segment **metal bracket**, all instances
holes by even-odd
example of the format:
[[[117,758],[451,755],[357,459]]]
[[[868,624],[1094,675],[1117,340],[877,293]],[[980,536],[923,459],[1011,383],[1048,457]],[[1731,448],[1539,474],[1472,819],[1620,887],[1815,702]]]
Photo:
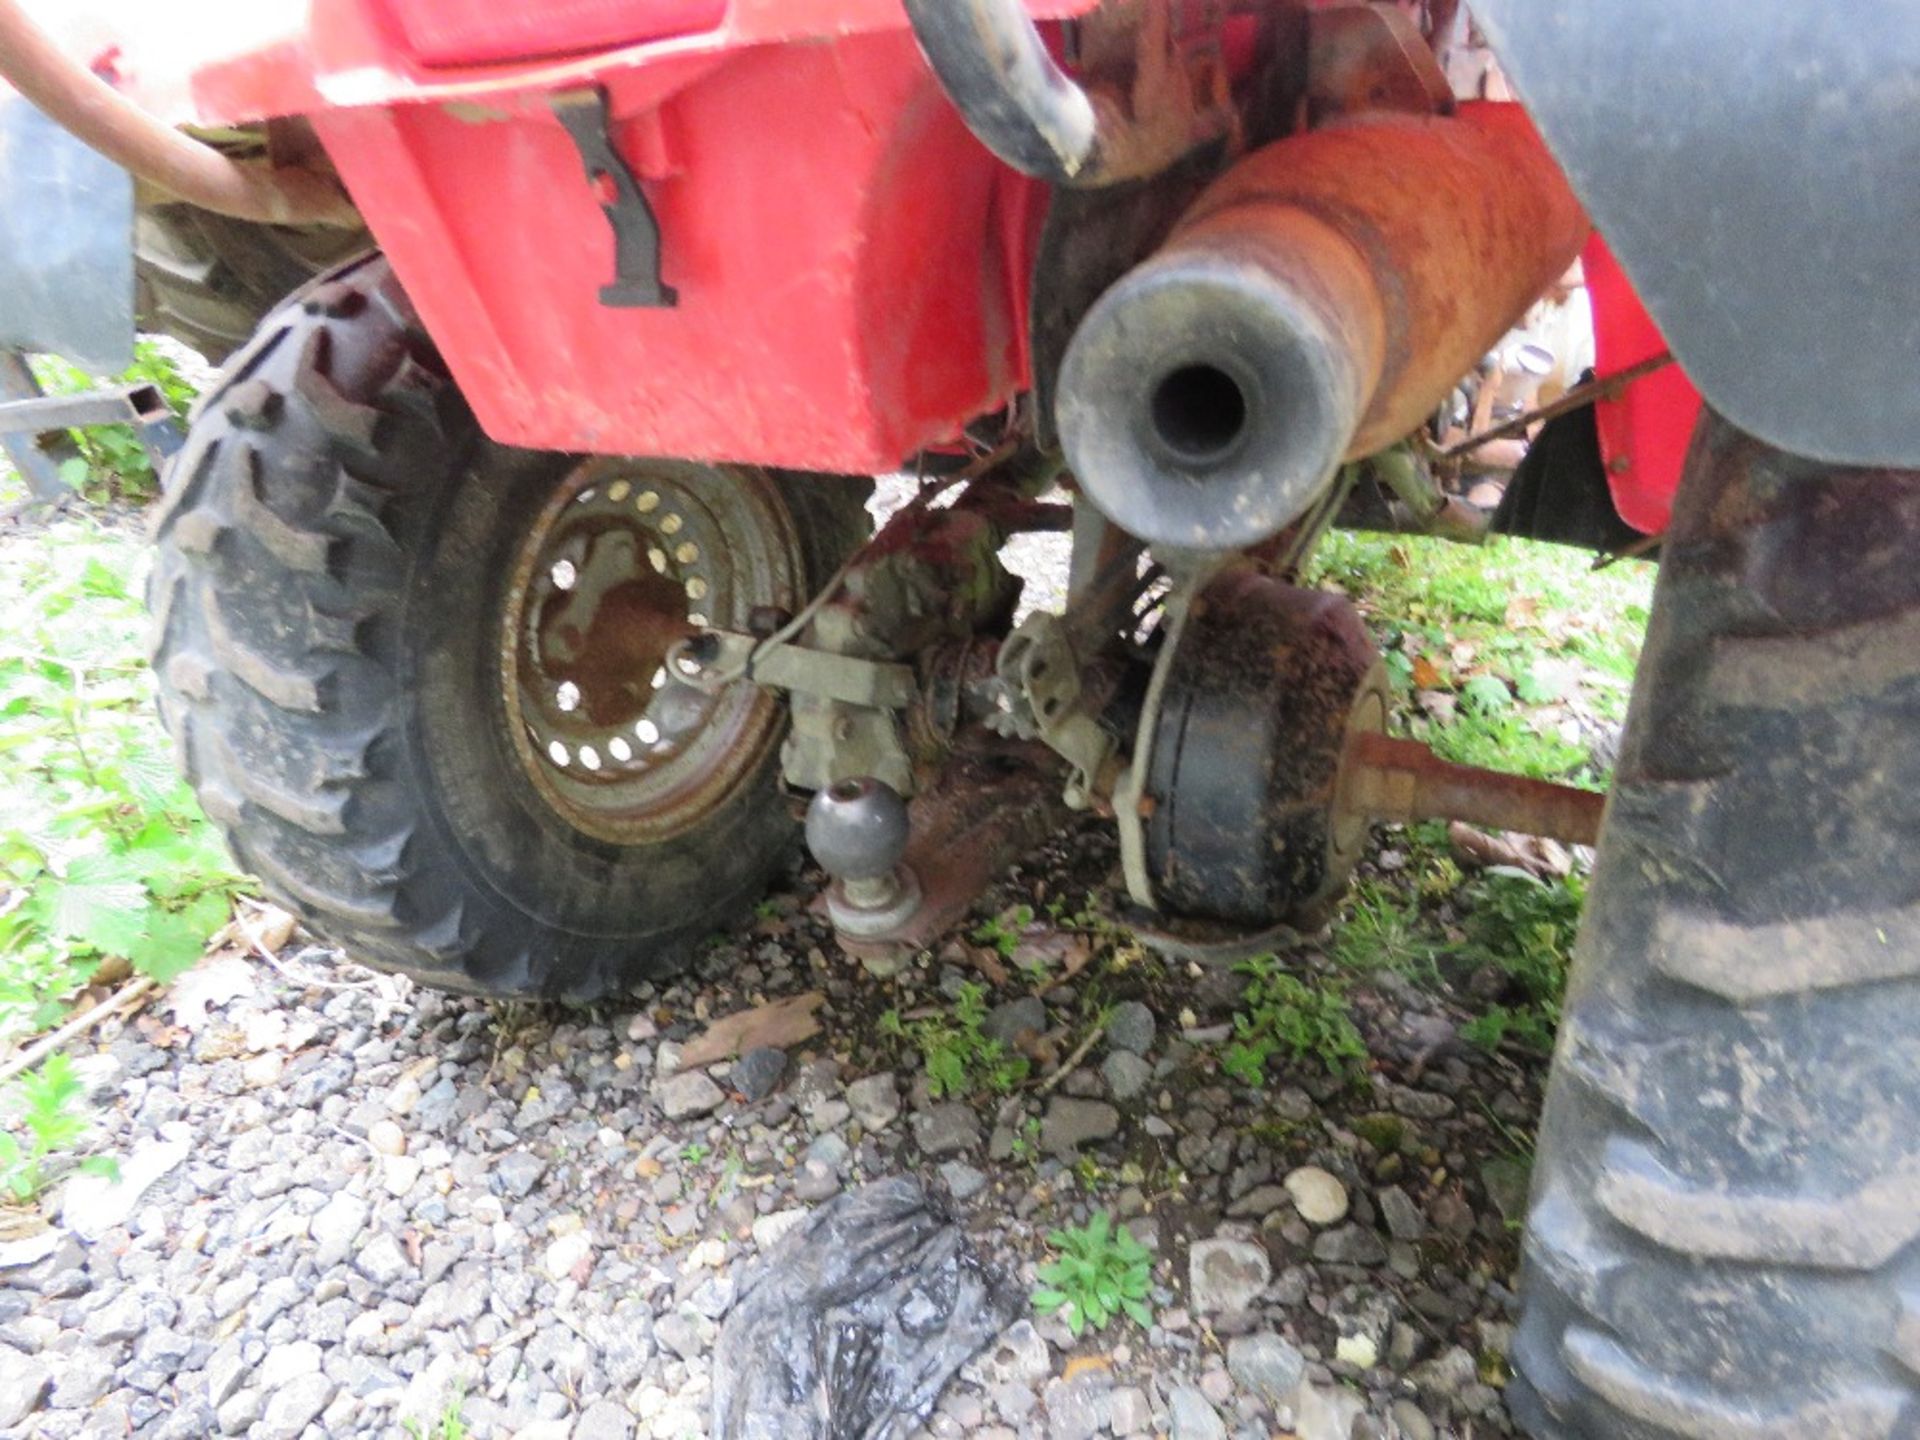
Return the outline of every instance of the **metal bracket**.
[[[615,246],[615,282],[600,288],[600,303],[614,308],[671,308],[677,304],[677,292],[661,281],[661,231],[656,217],[631,168],[612,143],[610,132],[610,101],[604,87],[555,95],[550,106],[574,142],[585,168],[588,183],[600,194],[602,208],[613,231]]]
[[[1036,612],[1026,618],[1001,649],[997,667],[1010,707],[1000,716],[1002,733],[1038,738],[1073,767],[1064,791],[1064,802],[1075,811],[1091,807],[1098,792],[1100,778],[1116,748],[1117,742],[1083,706],[1081,666],[1062,617],[1046,612]]]

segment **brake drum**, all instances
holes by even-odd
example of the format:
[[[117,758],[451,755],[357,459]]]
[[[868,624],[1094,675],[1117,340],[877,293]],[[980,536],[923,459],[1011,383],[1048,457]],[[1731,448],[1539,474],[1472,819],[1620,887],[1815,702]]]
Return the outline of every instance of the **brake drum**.
[[[1159,908],[1167,915],[1262,929],[1284,924],[1315,929],[1346,884],[1366,838],[1367,819],[1340,806],[1341,759],[1351,733],[1384,728],[1388,694],[1384,669],[1354,606],[1342,595],[1294,587],[1251,571],[1235,571],[1214,580],[1194,601],[1171,661],[1147,771],[1151,810],[1145,822],[1145,858]]]

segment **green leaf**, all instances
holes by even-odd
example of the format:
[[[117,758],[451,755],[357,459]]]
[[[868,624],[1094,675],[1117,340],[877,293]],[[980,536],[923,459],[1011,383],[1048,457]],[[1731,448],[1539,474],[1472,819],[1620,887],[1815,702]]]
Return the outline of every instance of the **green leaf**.
[[[1068,1295],[1056,1289],[1041,1289],[1034,1292],[1031,1298],[1034,1308],[1044,1313],[1056,1310],[1067,1303]]]
[[[1150,1329],[1153,1322],[1151,1309],[1141,1300],[1136,1298],[1129,1298],[1123,1302],[1125,1312],[1141,1329]]]
[[[68,868],[65,879],[50,883],[42,909],[49,928],[59,937],[83,940],[99,949],[113,949],[130,935],[127,920],[131,913],[133,934],[138,931],[140,917],[147,905],[147,894],[131,868],[122,858],[108,855],[79,856]],[[89,937],[102,936],[101,942]]]
[[[1461,690],[1462,702],[1472,711],[1482,714],[1492,714],[1511,709],[1513,704],[1513,696],[1505,682],[1496,675],[1483,674],[1472,678]]]
[[[207,931],[186,917],[156,910],[149,913],[145,931],[124,954],[137,972],[165,984],[192,967],[203,954]]]

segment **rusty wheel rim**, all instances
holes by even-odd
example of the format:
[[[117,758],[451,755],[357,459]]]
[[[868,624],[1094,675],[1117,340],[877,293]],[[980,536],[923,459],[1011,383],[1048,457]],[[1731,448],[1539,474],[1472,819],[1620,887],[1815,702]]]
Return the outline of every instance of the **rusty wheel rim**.
[[[724,805],[755,772],[779,735],[783,709],[770,695],[742,682],[708,693],[680,680],[668,655],[671,645],[704,628],[744,629],[754,607],[796,608],[802,568],[798,540],[781,499],[763,472],[674,463],[595,459],[569,472],[521,545],[511,574],[501,633],[502,687],[508,726],[524,772],[548,805],[577,830],[622,845],[654,843],[682,833]]]

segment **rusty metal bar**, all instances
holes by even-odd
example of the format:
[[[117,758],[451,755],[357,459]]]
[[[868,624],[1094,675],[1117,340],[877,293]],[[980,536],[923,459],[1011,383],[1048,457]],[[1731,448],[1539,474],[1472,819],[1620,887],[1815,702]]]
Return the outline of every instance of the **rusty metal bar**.
[[[1547,836],[1574,844],[1594,845],[1598,839],[1607,796],[1599,792],[1444,761],[1421,743],[1371,732],[1354,735],[1346,751],[1342,806],[1382,820],[1404,822],[1426,819],[1455,819],[1490,828]]]
[[[1673,363],[1672,352],[1664,350],[1621,370],[1574,387],[1552,402],[1522,414],[1440,451],[1437,458],[1441,460],[1455,459],[1499,439],[1523,435],[1537,423],[1543,423],[1589,404],[1612,398],[1634,382]]]
[[[283,225],[326,225],[356,228],[363,222],[335,181],[311,171],[241,165],[150,115],[62,51],[14,0],[0,0],[0,76],[45,114],[115,164],[181,200],[234,218]]]

